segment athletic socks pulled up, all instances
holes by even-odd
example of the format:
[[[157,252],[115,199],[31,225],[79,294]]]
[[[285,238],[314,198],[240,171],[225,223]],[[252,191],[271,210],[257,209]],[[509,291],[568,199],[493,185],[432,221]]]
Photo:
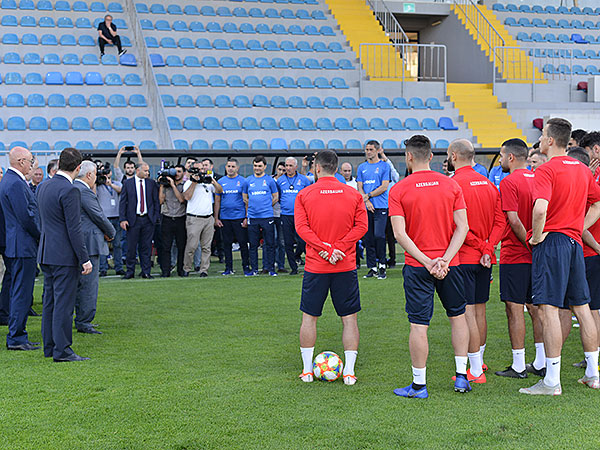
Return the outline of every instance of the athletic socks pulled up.
[[[561,356],[553,358],[547,357],[546,360],[546,375],[544,381],[547,386],[555,386],[560,383],[560,376]]]
[[[584,352],[585,358],[587,364],[585,372],[585,377],[598,377],[599,373],[598,368],[598,357],[599,353],[597,349],[596,351],[590,352]]]
[[[467,355],[469,362],[471,375],[476,378],[482,375],[483,372],[482,365],[481,353],[478,351],[474,353],[468,353]]]
[[[413,379],[413,389],[416,390],[422,389],[426,384],[426,367],[420,368],[415,368],[413,365],[412,369]]]
[[[520,373],[526,370],[525,361],[525,349],[512,349],[513,360],[512,367],[515,372]],[[535,361],[534,366],[535,368]]]
[[[533,362],[533,367],[537,370],[544,368],[546,364],[546,360],[544,342],[539,342],[541,343],[535,343],[536,354],[535,359]]]
[[[354,375],[355,373],[355,364],[357,357],[357,351],[345,351],[345,363],[343,371],[343,376],[350,375]]]
[[[300,348],[303,364],[303,373],[313,373],[313,359],[314,347],[308,348],[304,348]]]
[[[461,374],[466,376],[467,370],[467,365],[468,357],[466,356],[455,356],[456,372],[457,374]]]

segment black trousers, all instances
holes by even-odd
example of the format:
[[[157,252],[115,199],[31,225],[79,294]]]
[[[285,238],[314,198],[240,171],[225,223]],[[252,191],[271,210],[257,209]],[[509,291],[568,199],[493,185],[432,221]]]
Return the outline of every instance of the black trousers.
[[[136,255],[136,249],[139,255],[142,274],[150,274],[151,266],[151,261],[152,239],[155,229],[156,228],[147,215],[140,217],[136,217],[135,223],[128,228],[127,235],[127,258],[126,262],[127,268],[127,275],[135,275]]]
[[[243,218],[230,220],[226,219],[222,219],[223,226],[221,230],[222,232],[223,243],[225,262],[225,270],[233,271],[233,264],[232,245],[236,239],[240,246],[240,250],[242,261],[242,265],[244,272],[249,272],[250,268],[248,242],[248,229],[243,227],[242,226]]]
[[[281,219],[282,223],[285,251],[291,270],[295,272],[298,268],[296,261],[305,250],[306,243],[300,238],[295,229],[294,216],[292,215],[281,215]],[[296,249],[294,249],[294,244],[296,244]]]
[[[122,50],[122,46],[121,41],[119,36],[118,35],[111,38],[113,44],[117,47],[119,54]],[[108,43],[103,38],[99,37],[98,40],[100,51],[103,55],[105,47]]]
[[[368,219],[369,227],[367,232],[363,238],[363,243],[366,248],[366,260],[368,268],[377,268],[377,263],[386,264],[386,228],[388,213],[387,209],[382,209],[376,208],[374,212],[368,212]]]
[[[394,263],[396,262],[396,240],[394,235],[393,228],[391,223],[391,219],[388,215],[386,227],[386,239],[388,248],[389,260]]]
[[[166,275],[170,273],[171,257],[171,252],[173,240],[175,240],[177,251],[177,271],[178,275],[183,275],[183,263],[187,236],[185,222],[186,224],[186,216],[176,217],[171,217],[163,215],[161,229],[161,249],[162,253],[161,262],[161,272]]]

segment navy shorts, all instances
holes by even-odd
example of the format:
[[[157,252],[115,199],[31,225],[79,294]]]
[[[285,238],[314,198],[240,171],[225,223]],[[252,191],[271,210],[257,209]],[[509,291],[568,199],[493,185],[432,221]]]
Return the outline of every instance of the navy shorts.
[[[600,310],[600,255],[590,256],[585,258],[586,276],[590,293],[590,302],[589,306],[591,310]]]
[[[464,282],[461,270],[456,266],[451,267],[449,273],[443,280],[439,280],[434,277],[423,267],[416,267],[405,265],[403,269],[404,286],[406,302],[405,308],[410,323],[425,325],[429,325],[433,312],[433,305],[434,293],[437,292],[448,317],[454,317],[465,313],[466,303],[464,292]]]
[[[587,281],[585,264],[582,247],[578,242],[562,233],[553,232],[548,234],[543,242],[533,247],[532,254],[533,258],[532,269],[532,300],[534,305],[547,304],[562,308],[587,304],[591,300]]]
[[[304,272],[301,299],[300,310],[305,313],[312,316],[321,316],[323,307],[329,293],[331,293],[332,301],[337,314],[341,317],[356,313],[361,310],[360,301],[360,295],[357,274],[357,270],[337,273],[316,273]]]
[[[464,293],[467,304],[472,305],[486,303],[489,299],[491,276],[492,269],[484,267],[480,264],[462,264],[459,267],[463,275],[464,283]]]
[[[499,264],[500,290],[500,300],[504,302],[508,302],[520,304],[532,303],[531,275],[532,265],[528,263],[519,263],[515,264]]]

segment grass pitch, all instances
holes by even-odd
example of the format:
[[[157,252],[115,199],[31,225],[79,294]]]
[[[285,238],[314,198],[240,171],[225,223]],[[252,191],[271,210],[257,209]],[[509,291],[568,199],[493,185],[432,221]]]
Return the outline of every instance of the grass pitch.
[[[535,384],[537,377],[525,380],[503,379],[492,374],[512,362],[503,305],[499,302],[497,282],[492,285],[492,297],[488,305],[489,336],[484,360],[489,367],[487,385],[475,385],[471,393],[464,395],[453,393],[454,358],[451,350],[449,323],[438,300],[430,332],[428,375],[429,400],[410,400],[394,396],[392,390],[412,382],[407,340],[409,326],[405,315],[401,270],[391,268],[385,281],[360,278],[363,310],[359,315],[361,342],[357,364],[358,383],[350,388],[341,382],[303,384],[298,378],[302,366],[298,345],[300,276],[220,277],[221,264],[213,264],[209,278],[134,280],[103,279],[101,283],[97,319],[102,336],[74,334],[74,350],[92,358],[91,362],[54,364],[39,352],[0,352],[0,449],[186,449],[225,448],[327,449],[416,448],[449,449],[600,448],[598,418],[600,393],[575,383],[582,372],[570,365],[583,358],[578,332],[574,330],[563,352],[562,376],[563,396],[554,399],[519,395],[518,388]],[[340,322],[329,301],[318,324],[319,334],[315,354],[329,349],[343,356]],[[30,340],[40,341],[40,318],[29,318]],[[528,321],[527,362],[533,361],[534,350]],[[41,311],[41,284],[35,289],[35,308]]]

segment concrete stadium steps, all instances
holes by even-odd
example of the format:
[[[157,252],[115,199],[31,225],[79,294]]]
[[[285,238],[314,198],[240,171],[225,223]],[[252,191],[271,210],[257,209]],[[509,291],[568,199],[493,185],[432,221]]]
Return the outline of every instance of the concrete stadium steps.
[[[473,23],[469,21],[462,8],[467,8],[467,14],[472,15],[476,15],[475,6],[471,5],[466,6],[464,5],[460,6],[453,4],[451,9],[492,63],[494,58],[493,50],[490,45],[479,34],[477,29]],[[505,47],[520,47],[520,43],[514,39],[491,9],[483,5],[477,5],[477,8],[485,18],[498,32],[504,41]],[[545,81],[544,75],[536,68],[534,69],[533,62],[524,50],[515,50],[510,52],[510,56],[514,61],[518,61],[519,65],[527,68],[523,72],[529,75],[535,71],[535,76],[539,83]],[[510,82],[519,82],[520,74],[516,74],[512,66],[507,65],[501,74],[502,78]],[[495,64],[499,68],[503,67],[498,59]]]
[[[338,22],[342,31],[347,38],[358,59],[360,56],[360,44],[392,44],[370,7],[362,0],[326,0],[334,17]],[[411,76],[406,69],[403,61],[399,54],[390,47],[377,53],[370,53],[365,57],[367,67],[363,67],[368,77],[380,79],[401,79],[410,80]],[[391,74],[397,74],[397,76],[388,76]]]
[[[478,143],[485,147],[497,148],[505,140],[511,138],[520,138],[526,141],[523,131],[519,129],[507,112],[498,101],[497,97],[492,94],[492,86],[488,84],[466,83],[449,83],[447,87],[448,96],[458,110],[466,124],[472,131]]]

